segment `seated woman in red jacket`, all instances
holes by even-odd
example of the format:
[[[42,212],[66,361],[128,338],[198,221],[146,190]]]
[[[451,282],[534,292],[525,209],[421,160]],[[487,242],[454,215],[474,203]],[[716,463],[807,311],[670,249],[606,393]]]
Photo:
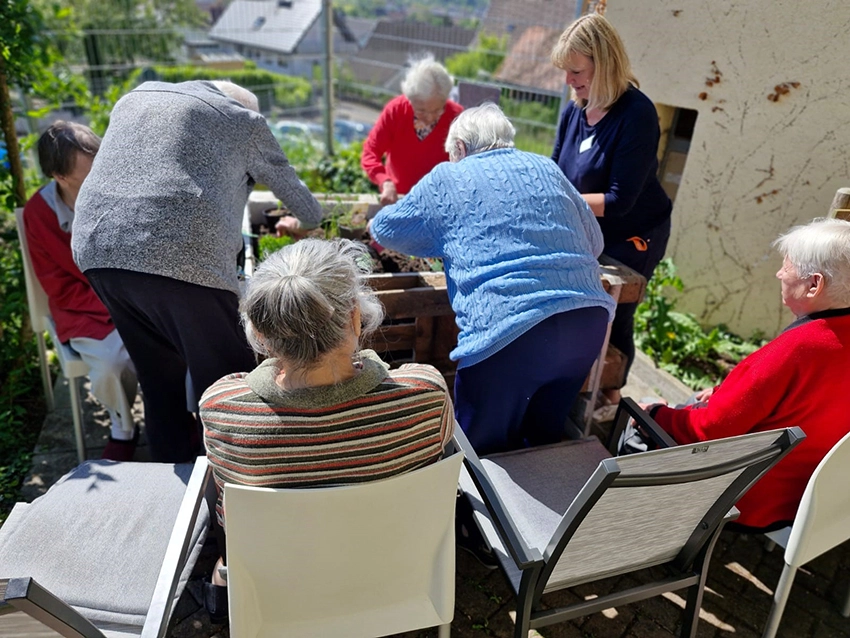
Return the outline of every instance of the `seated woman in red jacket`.
[[[361,165],[368,178],[381,189],[380,202],[385,205],[396,203],[399,195],[408,193],[413,186],[436,165],[450,160],[444,147],[450,124],[463,109],[460,105],[448,99],[453,86],[453,80],[446,69],[431,54],[413,62],[401,84],[403,94],[387,103],[365,142],[361,158]]]
[[[29,199],[24,208],[24,228],[33,269],[46,295],[59,340],[70,345],[88,365],[92,395],[109,411],[111,423],[110,436],[102,455],[105,460],[132,461],[138,439],[132,409],[137,393],[137,378],[135,368],[108,312],[73,259],[70,243],[76,201],[80,188],[90,171],[101,140],[92,130],[81,124],[57,120],[41,135],[37,147],[41,171],[52,180]]]
[[[850,429],[850,414],[841,398],[847,394],[847,375],[850,368],[850,222],[834,219],[817,219],[806,225],[794,228],[774,242],[784,261],[776,275],[781,283],[782,302],[796,315],[796,320],[772,341],[743,360],[716,389],[702,393],[699,404],[678,409],[660,405],[647,406],[651,415],[678,443],[689,443],[793,426],[802,427],[807,438],[752,488],[737,505],[742,515],[732,527],[742,531],[768,531],[785,527],[792,522],[806,485],[817,464]]]

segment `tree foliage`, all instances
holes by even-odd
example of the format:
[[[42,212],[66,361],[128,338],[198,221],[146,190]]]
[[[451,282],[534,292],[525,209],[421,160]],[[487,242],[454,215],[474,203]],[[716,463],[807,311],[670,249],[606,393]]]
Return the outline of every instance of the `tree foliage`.
[[[450,73],[456,77],[470,79],[488,78],[498,69],[505,57],[507,50],[507,36],[501,36],[483,33],[479,37],[478,44],[473,50],[456,54],[447,58],[445,64]]]

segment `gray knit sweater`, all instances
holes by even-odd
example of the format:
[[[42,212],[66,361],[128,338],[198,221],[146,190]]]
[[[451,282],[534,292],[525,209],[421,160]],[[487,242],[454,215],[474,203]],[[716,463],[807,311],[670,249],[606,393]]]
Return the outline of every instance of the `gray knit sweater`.
[[[122,269],[169,277],[199,285],[238,292],[236,261],[242,246],[241,227],[244,206],[254,182],[266,184],[306,227],[316,226],[322,218],[322,208],[297,176],[275,139],[263,117],[226,96],[209,81],[192,81],[176,84],[148,81],[123,97],[113,108],[110,124],[92,168],[78,195],[72,238],[73,257],[82,271],[98,268]]]

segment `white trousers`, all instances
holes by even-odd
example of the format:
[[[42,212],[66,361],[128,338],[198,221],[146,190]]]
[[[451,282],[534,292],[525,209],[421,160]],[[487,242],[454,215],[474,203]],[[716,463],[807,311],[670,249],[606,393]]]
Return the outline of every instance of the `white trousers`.
[[[89,376],[91,384],[91,391],[97,400],[106,407],[110,415],[112,427],[111,435],[116,439],[129,440],[134,434],[134,424],[132,409],[137,393],[138,384],[135,368],[117,331],[114,330],[102,340],[87,338],[71,338],[68,343],[80,356],[90,368]]]

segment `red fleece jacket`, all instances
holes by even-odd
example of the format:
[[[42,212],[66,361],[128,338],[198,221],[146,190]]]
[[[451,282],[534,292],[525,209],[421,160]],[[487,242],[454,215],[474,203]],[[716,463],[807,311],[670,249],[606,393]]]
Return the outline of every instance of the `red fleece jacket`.
[[[812,320],[790,328],[766,345],[740,362],[716,390],[704,407],[677,409],[661,407],[654,414],[655,419],[678,443],[690,443],[794,426],[802,427],[807,437],[747,492],[737,505],[742,514],[736,523],[759,528],[781,521],[792,521],[810,476],[826,454],[850,429],[850,412],[844,404],[850,367],[850,309],[813,314]]]
[[[386,105],[364,143],[361,164],[369,179],[379,187],[388,179],[394,183],[399,194],[407,194],[416,183],[436,165],[449,159],[444,147],[450,124],[464,108],[452,101],[447,101],[443,114],[430,134],[423,140],[418,139],[413,125],[414,115],[412,106],[404,95],[395,98]],[[381,162],[386,154],[386,166]]]
[[[38,192],[26,204],[24,210],[24,226],[33,269],[48,298],[50,311],[56,326],[57,336],[63,343],[72,338],[81,337],[104,339],[115,327],[107,310],[73,260],[70,243],[72,235],[61,230],[56,214]]]

